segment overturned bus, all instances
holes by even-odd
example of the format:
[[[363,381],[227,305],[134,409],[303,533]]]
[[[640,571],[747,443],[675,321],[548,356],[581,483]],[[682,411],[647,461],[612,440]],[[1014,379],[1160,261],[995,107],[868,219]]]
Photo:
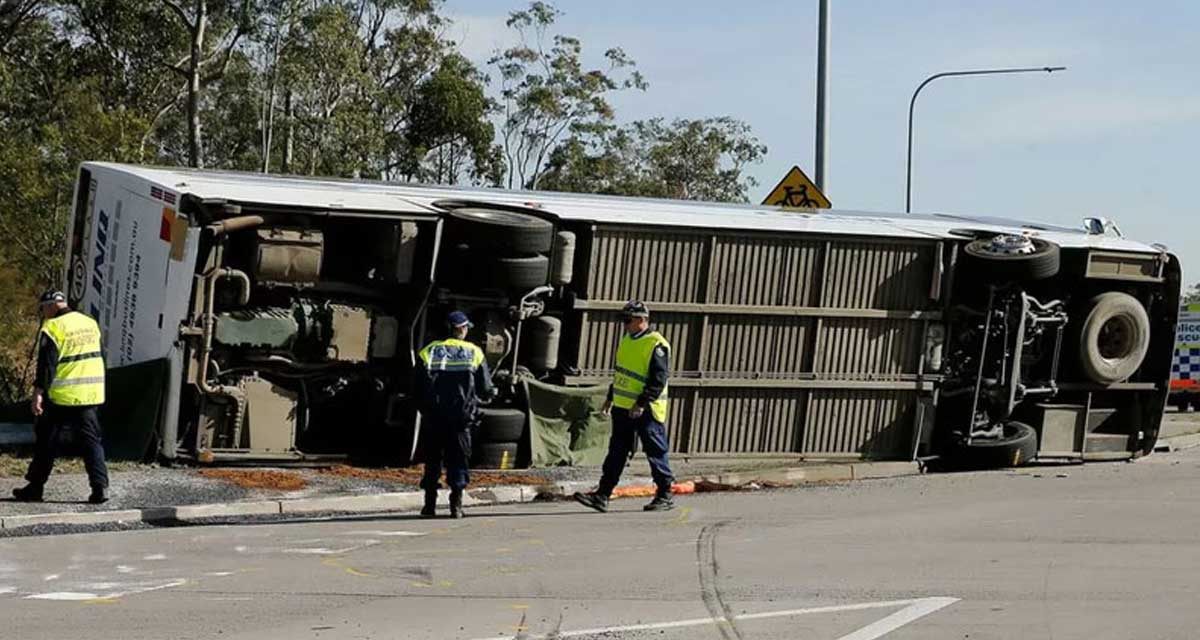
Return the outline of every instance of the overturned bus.
[[[899,215],[331,180],[85,162],[79,172],[64,275],[70,303],[100,321],[109,369],[160,364],[138,389],[140,402],[151,407],[159,455],[208,462],[360,456],[388,463],[408,462],[420,437],[420,418],[410,393],[414,353],[441,330],[441,319],[451,307],[468,311],[503,396],[484,413],[485,439],[515,447],[528,423],[517,382],[534,379],[563,387],[599,384],[610,378],[623,302],[642,299],[673,346],[669,428],[672,450],[690,456],[731,454],[907,460],[932,457],[980,467],[1019,465],[1032,459],[1123,459],[1152,451],[1167,396],[1180,284],[1180,263],[1163,248],[1124,239],[1114,227],[1093,219],[1079,229],[950,215]]]

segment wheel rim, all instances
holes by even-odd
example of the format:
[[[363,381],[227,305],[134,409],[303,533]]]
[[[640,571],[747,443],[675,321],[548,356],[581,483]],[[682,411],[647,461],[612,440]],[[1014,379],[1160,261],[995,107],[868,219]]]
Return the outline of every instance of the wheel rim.
[[[1118,315],[1107,320],[1101,325],[1097,338],[1097,347],[1102,358],[1110,361],[1119,360],[1129,356],[1133,351],[1135,342],[1136,328],[1131,318],[1124,315]]]
[[[1001,234],[986,240],[978,241],[977,246],[979,250],[986,254],[1000,256],[1030,255],[1036,252],[1036,247],[1032,240],[1026,236],[1013,234]]]

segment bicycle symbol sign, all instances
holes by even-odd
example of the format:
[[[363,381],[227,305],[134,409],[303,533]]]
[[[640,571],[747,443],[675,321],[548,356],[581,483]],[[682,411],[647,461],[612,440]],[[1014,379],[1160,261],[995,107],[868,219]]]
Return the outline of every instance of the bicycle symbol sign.
[[[764,200],[761,204],[792,208],[831,208],[831,202],[798,167],[794,166]]]

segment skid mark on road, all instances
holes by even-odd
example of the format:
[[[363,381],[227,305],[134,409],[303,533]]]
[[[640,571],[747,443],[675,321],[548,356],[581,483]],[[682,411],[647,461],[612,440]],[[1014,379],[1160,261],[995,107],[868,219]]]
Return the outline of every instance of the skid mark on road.
[[[726,520],[707,525],[703,527],[696,541],[696,551],[702,599],[707,610],[716,622],[718,631],[725,640],[742,640],[743,637],[735,625],[733,612],[723,600],[718,583],[719,567],[716,551],[716,535],[720,528],[731,521]]]
[[[928,597],[917,599],[886,601],[772,611],[739,615],[729,619],[723,617],[699,618],[618,626],[600,627],[565,631],[557,630],[545,635],[491,636],[474,640],[555,640],[585,636],[602,635],[620,636],[632,632],[662,630],[713,625],[723,622],[760,620],[808,615],[903,607],[902,609],[849,634],[841,636],[835,640],[876,640],[897,629],[959,601],[952,597]]]

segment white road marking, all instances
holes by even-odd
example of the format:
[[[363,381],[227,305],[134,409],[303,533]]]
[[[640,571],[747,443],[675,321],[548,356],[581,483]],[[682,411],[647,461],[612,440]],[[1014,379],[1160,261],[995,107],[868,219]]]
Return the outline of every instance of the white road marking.
[[[158,553],[160,554],[153,554],[144,556],[143,560],[153,561],[166,560],[167,556],[164,554]]]
[[[133,573],[137,570],[133,567],[125,565],[119,565],[115,568],[117,572],[123,574],[128,574]]]
[[[360,531],[348,532],[342,535],[367,535],[385,537],[393,536],[408,537],[427,536],[429,532],[402,531],[389,531],[375,530],[373,531]]]
[[[214,577],[223,577],[230,576],[236,574],[232,571],[222,571],[218,572],[208,572],[203,575]]]
[[[0,594],[8,594],[13,593],[17,590],[15,587],[7,586],[0,586]]]
[[[836,640],[874,640],[902,626],[943,608],[960,600],[952,597],[930,597],[917,599],[873,602],[764,612],[734,616],[733,621],[752,620],[871,609],[892,608],[901,606],[905,608],[863,628]],[[654,630],[709,625],[729,621],[724,617],[709,617],[682,620],[564,631],[554,634],[553,638],[567,638],[592,635],[617,634],[624,632]],[[480,640],[513,640],[513,634],[475,639]],[[544,635],[522,635],[522,640],[544,640],[550,636]]]
[[[878,621],[840,638],[837,640],[874,640],[918,619],[948,606],[958,601],[958,598],[944,597],[932,597],[918,600],[909,606]]]
[[[78,601],[95,599],[99,596],[93,593],[69,592],[51,592],[26,596],[25,599],[49,600],[56,601]]]
[[[178,579],[162,583],[132,583],[124,585],[118,583],[111,585],[116,588],[124,587],[124,591],[115,591],[104,593],[75,592],[69,591],[42,593],[25,596],[25,599],[60,601],[82,601],[98,599],[113,599],[138,594],[181,586],[187,583],[187,579]]]
[[[281,550],[282,553],[323,555],[339,555],[378,544],[379,540],[363,540],[360,544],[338,549],[331,549],[323,547],[305,548],[290,548]]]
[[[283,549],[281,553],[321,555],[340,555],[359,548],[361,546],[352,546],[339,549],[331,549],[323,547],[311,548],[295,548]]]
[[[49,581],[53,581],[59,579],[60,575],[58,574],[50,574],[45,576],[44,576],[43,580],[48,582]]]

